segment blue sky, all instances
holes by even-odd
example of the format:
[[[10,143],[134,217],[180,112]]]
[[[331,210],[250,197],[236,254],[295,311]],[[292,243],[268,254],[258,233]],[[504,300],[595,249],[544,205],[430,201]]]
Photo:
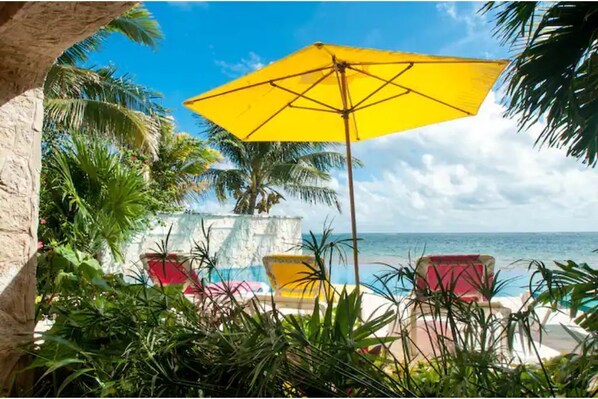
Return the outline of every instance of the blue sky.
[[[356,172],[358,227],[363,232],[540,231],[592,231],[597,224],[598,174],[569,159],[559,150],[539,150],[533,146],[535,126],[530,133],[517,133],[514,121],[503,119],[499,93],[491,92],[478,116],[362,143],[355,146],[355,155],[365,162],[366,167]],[[247,73],[316,41],[400,51],[484,58],[506,58],[508,54],[491,35],[490,18],[476,12],[483,3],[421,2],[260,2],[153,2],[145,4],[160,23],[165,37],[156,51],[133,44],[116,35],[91,59],[91,64],[100,65],[114,64],[122,71],[134,76],[136,81],[163,93],[165,106],[172,110],[179,129],[194,134],[199,132],[191,113],[181,105],[184,100]],[[327,208],[310,206],[290,200],[273,213],[304,215],[304,230],[321,228],[322,220],[333,218],[337,231],[349,231],[345,172],[338,171],[331,185],[338,189],[343,203],[343,214]],[[196,206],[197,210],[226,212],[233,208],[229,204],[221,205],[209,198]]]
[[[136,80],[164,94],[164,105],[171,109],[181,129],[192,133],[198,130],[190,113],[181,105],[184,100],[228,81],[252,70],[257,65],[277,60],[305,46],[318,41],[329,43],[413,52],[474,57],[502,57],[506,55],[494,42],[479,39],[458,45],[459,41],[469,38],[466,25],[453,19],[445,10],[452,8],[473,14],[481,3],[445,4],[430,2],[249,2],[146,2],[146,6],[158,20],[165,36],[157,51],[142,47],[116,35],[91,60],[91,64],[104,65],[111,63],[134,76]]]

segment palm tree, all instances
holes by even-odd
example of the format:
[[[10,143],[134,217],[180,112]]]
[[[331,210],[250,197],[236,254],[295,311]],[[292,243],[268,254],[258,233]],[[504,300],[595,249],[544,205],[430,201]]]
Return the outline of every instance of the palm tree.
[[[75,248],[95,254],[100,253],[104,245],[108,246],[114,255],[121,256],[120,246],[135,233],[143,228],[152,212],[153,198],[148,191],[146,182],[137,169],[131,168],[123,162],[121,154],[105,141],[86,138],[74,135],[61,151],[54,151],[43,165],[40,215],[43,221],[40,227],[40,237],[44,243],[59,244],[70,244]]]
[[[136,6],[114,20],[94,34],[71,47],[63,53],[49,71],[44,85],[45,103],[44,133],[45,149],[52,147],[53,143],[73,131],[109,138],[116,144],[129,146],[153,154],[157,151],[160,129],[160,119],[165,113],[164,109],[158,104],[159,94],[133,82],[127,75],[118,76],[116,68],[112,67],[100,68],[87,68],[81,65],[88,59],[90,53],[99,49],[104,41],[113,33],[120,33],[137,43],[154,48],[162,35],[158,25],[149,12],[141,6]]]
[[[514,60],[508,68],[506,101],[508,106],[507,116],[517,117],[519,129],[527,129],[538,121],[546,123],[536,142],[550,146],[567,148],[567,155],[579,159],[593,167],[598,160],[598,4],[590,2],[560,2],[550,3],[530,2],[488,2],[483,8],[483,12],[494,11],[496,19],[495,35],[499,37],[516,52]]]
[[[161,125],[161,133],[157,155],[157,160],[153,161],[146,155],[137,153],[132,153],[128,161],[140,167],[149,181],[149,186],[159,203],[158,211],[171,211],[179,209],[183,205],[194,202],[207,189],[206,181],[201,181],[199,177],[214,163],[220,161],[222,157],[218,152],[207,145],[206,141],[192,136],[187,133],[175,133],[173,124],[166,119]]]
[[[323,204],[340,209],[337,193],[323,184],[332,180],[329,173],[332,169],[344,167],[346,159],[341,153],[329,151],[330,143],[289,142],[243,142],[219,126],[208,122],[206,132],[209,144],[220,152],[234,167],[227,169],[210,168],[202,177],[214,189],[217,199],[224,203],[231,195],[236,201],[233,212],[240,214],[268,213],[272,206],[285,199],[284,194],[312,204]]]

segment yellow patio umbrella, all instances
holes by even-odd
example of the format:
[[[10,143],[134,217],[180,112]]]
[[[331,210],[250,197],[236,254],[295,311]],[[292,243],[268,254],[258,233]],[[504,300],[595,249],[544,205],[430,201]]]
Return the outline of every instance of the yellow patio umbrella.
[[[359,141],[440,122],[475,115],[484,99],[507,64],[507,60],[489,60],[425,55],[315,43],[263,68],[184,102],[185,106],[198,113],[245,141],[279,141],[346,142],[347,164],[355,276],[357,291],[360,284],[352,170],[351,141]]]

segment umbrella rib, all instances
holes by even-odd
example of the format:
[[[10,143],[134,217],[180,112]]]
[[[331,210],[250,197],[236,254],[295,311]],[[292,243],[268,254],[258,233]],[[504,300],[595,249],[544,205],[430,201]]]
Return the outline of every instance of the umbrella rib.
[[[466,114],[469,115],[474,115],[467,111],[453,105],[447,103],[443,101],[430,96],[416,90],[399,84],[395,82],[390,82],[390,84],[416,94],[433,101]],[[348,68],[376,79],[386,82],[386,80],[378,76],[362,70],[354,68],[349,65]]]
[[[306,71],[277,78],[252,84],[245,86],[214,94],[200,98],[188,100],[183,103],[187,105],[197,102],[221,96],[235,92],[243,90],[248,89],[273,82],[287,79],[321,71],[331,68],[330,66],[326,66]]]
[[[245,141],[251,136],[257,131],[269,122],[284,110],[290,106],[295,101],[299,98],[303,97],[308,92],[314,87],[325,79],[332,74],[334,70],[332,68],[329,72],[320,78],[301,93],[292,93],[296,95],[296,97],[286,104],[268,118],[249,133],[244,139]],[[283,89],[285,89],[281,87],[276,85],[275,86],[273,82],[269,82],[276,87]]]
[[[449,60],[443,61],[440,60],[436,61],[407,61],[385,62],[359,62],[351,63],[351,65],[360,65],[364,66],[373,65],[394,65],[414,63],[421,64],[465,64],[469,63],[476,64],[501,64],[510,61],[506,60],[493,61],[481,60]]]
[[[414,63],[411,63],[404,69],[398,73],[393,77],[389,80],[385,80],[383,84],[373,91],[368,95],[358,102],[358,103],[351,107],[351,111],[358,107],[370,98],[389,84],[390,84],[399,77],[413,67]]]
[[[304,93],[299,93],[284,87],[273,82],[270,84],[274,87],[298,96],[288,105],[291,106],[293,102],[299,98],[303,98],[310,101],[328,108],[334,112],[340,113],[342,111],[325,103],[307,96],[306,97],[305,93],[310,90],[313,86],[308,89],[309,90],[302,92]],[[321,82],[324,79],[322,79],[318,81],[317,80],[316,84]],[[328,73],[330,74],[324,76],[324,78],[328,77],[332,72]]]
[[[352,112],[354,112],[362,110],[371,106],[379,104],[383,102],[389,101],[389,100],[397,98],[410,93],[411,92],[410,90],[406,90],[406,91],[390,97],[376,101],[372,103],[356,108],[352,109]]]
[[[335,109],[333,110],[316,108],[312,107],[300,106],[289,104],[289,108],[304,109],[304,110],[317,111],[333,113],[337,114],[339,111]]]

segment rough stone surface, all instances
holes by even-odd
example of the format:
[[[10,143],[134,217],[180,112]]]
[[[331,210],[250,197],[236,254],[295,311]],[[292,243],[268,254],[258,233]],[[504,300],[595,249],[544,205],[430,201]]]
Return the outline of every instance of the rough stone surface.
[[[43,111],[43,82],[48,69],[57,57],[68,47],[93,33],[100,27],[132,6],[132,2],[114,3],[98,2],[0,2],[0,396],[7,393],[20,394],[30,383],[26,374],[21,374],[12,388],[8,384],[14,371],[22,366],[26,360],[16,346],[31,339],[34,326],[33,321],[35,290],[35,256],[37,249],[37,238],[39,177],[41,166],[40,152]]]
[[[196,242],[200,243],[205,241],[202,231],[202,221],[206,230],[210,227],[210,247],[211,255],[217,255],[218,263],[221,267],[245,267],[261,264],[263,256],[277,253],[300,254],[301,250],[297,247],[301,240],[301,217],[257,216],[226,214],[209,214],[180,213],[162,215],[155,227],[138,236],[128,245],[124,248],[125,260],[122,264],[110,263],[110,257],[105,255],[106,262],[103,268],[110,272],[123,272],[127,274],[138,272],[140,254],[156,251],[160,243],[165,240],[171,228],[168,246],[169,251],[188,253]]]

